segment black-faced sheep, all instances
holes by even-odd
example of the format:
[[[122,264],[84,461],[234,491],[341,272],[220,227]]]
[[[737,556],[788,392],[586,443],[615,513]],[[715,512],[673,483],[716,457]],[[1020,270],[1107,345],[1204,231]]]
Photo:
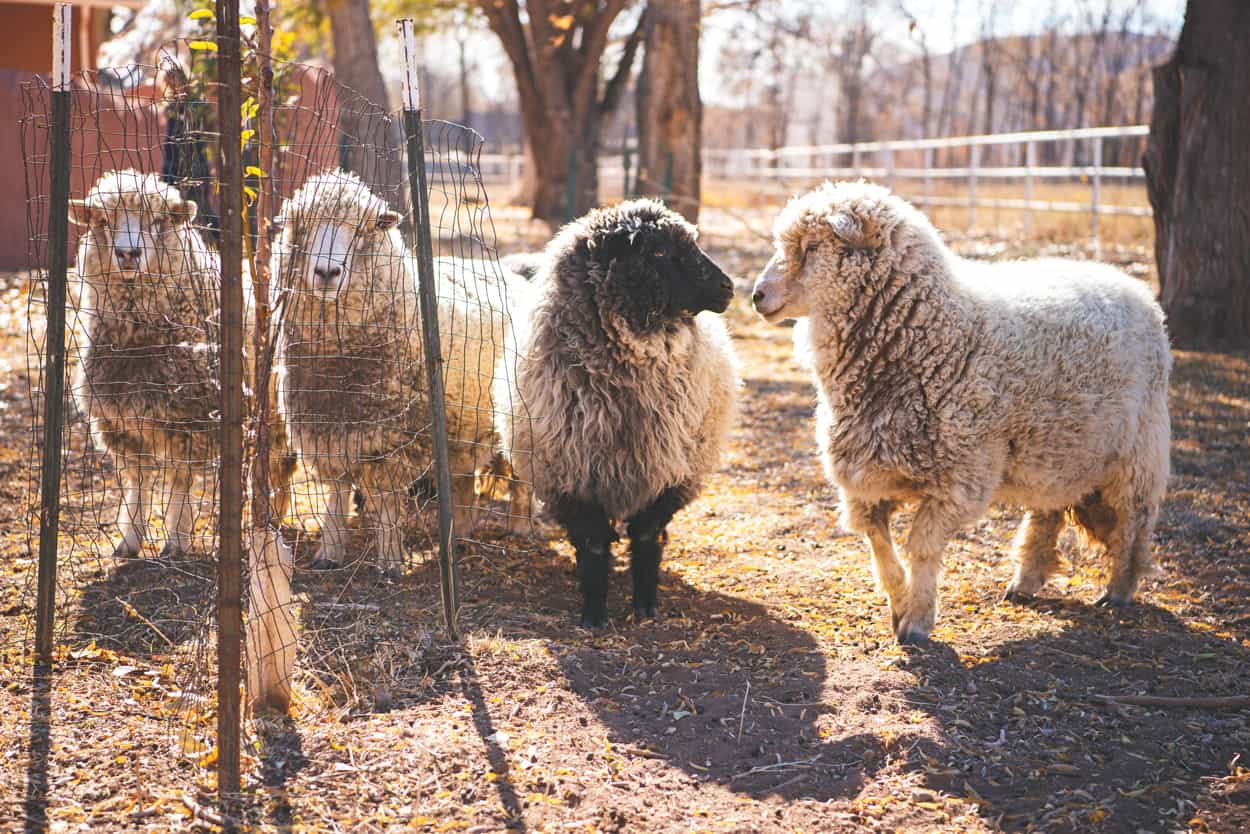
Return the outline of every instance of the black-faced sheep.
[[[79,243],[76,268],[81,284],[79,306],[85,324],[73,391],[80,410],[89,419],[94,440],[111,454],[124,489],[118,521],[123,536],[114,553],[121,558],[138,554],[147,533],[147,517],[158,481],[165,480],[165,556],[183,553],[190,547],[193,518],[191,494],[195,473],[206,474],[217,459],[219,446],[220,383],[218,378],[220,262],[191,225],[198,206],[152,175],[124,169],[102,175],[84,200],[70,201],[70,220],[87,228]],[[286,487],[296,464],[287,450],[285,429],[278,421],[273,429],[270,481],[274,489],[272,505],[276,517],[286,514]]]
[[[548,246],[533,283],[534,301],[529,315],[518,318],[519,361],[513,374],[501,374],[496,398],[521,404],[499,416],[502,442],[521,480],[529,483],[565,529],[576,550],[584,602],[581,622],[589,627],[605,623],[614,521],[626,521],[630,538],[634,610],[638,616],[656,616],[658,573],[668,521],[699,493],[704,479],[717,465],[735,413],[738,372],[724,324],[714,313],[724,312],[733,296],[733,283],[696,245],[694,227],[656,201],[640,200],[594,211],[565,227]]]
[[[322,541],[318,561],[340,563],[346,543],[345,519],[353,486],[361,490],[379,517],[379,568],[390,573],[401,569],[403,550],[401,524],[409,488],[431,466],[432,440],[427,378],[423,355],[416,266],[397,229],[400,217],[353,175],[331,170],[309,179],[284,205],[277,223],[282,229],[274,249],[273,276],[289,295],[280,330],[278,357],[281,408],[300,456],[329,485],[329,496],[321,521]],[[509,289],[503,277],[486,263],[439,258],[435,265],[452,465],[456,531],[468,532],[475,502],[474,472],[496,449],[491,389],[506,333]]]
[[[1020,566],[1007,591],[1012,598],[1034,595],[1058,567],[1056,540],[1065,519],[1105,549],[1111,575],[1101,605],[1129,603],[1150,564],[1150,538],[1168,479],[1170,433],[1167,398],[1171,356],[1162,313],[1144,284],[1106,265],[1055,259],[984,265],[955,257],[923,214],[884,188],[860,182],[831,183],[791,201],[775,222],[776,253],[755,285],[754,306],[767,320],[808,319],[795,349],[808,354],[818,392],[817,437],[827,475],[842,493],[844,525],[869,537],[877,579],[888,597],[899,642],[926,640],[934,624],[942,551],[952,534],[981,517],[992,501],[1022,505],[1028,512],[1015,542]],[[915,517],[904,547],[906,570],[896,557],[888,521],[901,502],[916,505]]]

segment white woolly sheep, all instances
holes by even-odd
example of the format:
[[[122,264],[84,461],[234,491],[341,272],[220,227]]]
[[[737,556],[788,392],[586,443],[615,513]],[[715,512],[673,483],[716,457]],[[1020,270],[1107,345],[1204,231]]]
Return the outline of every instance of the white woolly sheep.
[[[1059,566],[1056,540],[1065,519],[1105,550],[1111,575],[1100,605],[1128,604],[1150,566],[1149,542],[1168,478],[1170,432],[1167,399],[1171,357],[1162,313],[1144,284],[1105,264],[1053,259],[982,265],[952,255],[923,214],[884,188],[858,181],[826,185],[791,201],[775,221],[776,252],[755,285],[754,303],[768,321],[807,317],[795,348],[808,353],[818,393],[817,438],[827,475],[842,493],[844,526],[868,536],[876,575],[889,600],[899,642],[926,640],[935,622],[943,546],[956,531],[981,517],[991,502],[1019,504],[1028,511],[1014,545],[1020,564],[1007,592],[1010,599],[1035,595]],[[916,505],[915,517],[904,547],[906,571],[896,556],[889,528],[890,513],[901,503]]]
[[[528,482],[569,534],[582,572],[583,626],[605,623],[611,542],[615,540],[614,521],[626,520],[630,537],[634,612],[641,617],[657,615],[658,570],[668,522],[699,493],[704,479],[717,465],[734,417],[739,378],[736,363],[722,319],[712,314],[725,311],[733,295],[732,281],[695,245],[696,229],[656,201],[640,200],[594,211],[565,227],[548,246],[532,281],[533,305],[527,316],[516,316],[520,362],[500,375],[495,400],[519,405],[500,414],[500,436],[521,482]]]
[[[280,331],[278,361],[281,408],[300,456],[329,486],[329,498],[321,519],[322,541],[317,560],[324,565],[341,563],[346,542],[345,519],[353,486],[361,490],[379,514],[379,568],[389,573],[401,569],[403,552],[401,524],[409,486],[431,467],[432,443],[427,374],[423,359],[416,266],[397,229],[400,217],[351,173],[328,171],[310,178],[284,205],[277,222],[282,231],[275,245],[273,274],[289,296]],[[453,477],[454,526],[459,533],[469,530],[475,500],[474,472],[496,449],[491,387],[507,330],[508,286],[489,263],[439,258],[435,265]]]
[[[87,228],[80,240],[76,265],[81,284],[79,304],[85,325],[73,392],[80,410],[89,420],[95,442],[111,454],[124,489],[118,520],[123,538],[114,551],[119,558],[137,555],[147,534],[147,518],[156,484],[163,475],[166,482],[164,525],[167,536],[162,556],[178,555],[190,549],[193,519],[191,491],[197,470],[204,475],[217,459],[219,446],[220,381],[218,377],[220,268],[218,255],[207,247],[192,225],[198,206],[153,175],[123,169],[103,174],[83,200],[70,201],[70,220]],[[275,517],[283,516],[286,508],[286,488],[295,463],[286,448],[286,429],[276,422],[270,476]]]

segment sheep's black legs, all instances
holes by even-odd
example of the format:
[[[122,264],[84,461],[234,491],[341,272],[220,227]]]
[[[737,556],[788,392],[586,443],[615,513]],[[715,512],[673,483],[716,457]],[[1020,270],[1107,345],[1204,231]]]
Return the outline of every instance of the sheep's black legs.
[[[666,527],[676,513],[690,501],[693,496],[692,490],[680,487],[667,489],[649,506],[628,520],[631,555],[631,571],[633,582],[633,606],[636,618],[657,617],[659,612],[657,599],[659,567],[667,537]]]
[[[593,627],[605,624],[607,619],[607,593],[611,564],[611,544],[617,537],[612,524],[603,508],[599,505],[568,496],[562,496],[552,503],[553,516],[565,527],[569,539],[575,548],[581,575],[581,587],[583,595],[583,609],[581,623],[584,627]]]

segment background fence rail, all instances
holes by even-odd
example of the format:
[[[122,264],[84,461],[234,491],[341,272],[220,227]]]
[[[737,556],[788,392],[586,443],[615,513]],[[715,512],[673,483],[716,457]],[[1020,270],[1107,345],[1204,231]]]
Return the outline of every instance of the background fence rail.
[[[826,179],[864,177],[884,182],[928,210],[936,206],[967,207],[969,228],[975,225],[977,208],[1021,211],[1027,232],[1037,211],[1088,215],[1091,237],[1098,237],[1100,216],[1151,217],[1144,186],[1144,170],[1138,165],[1123,165],[1123,160],[1139,158],[1149,126],[1131,125],[937,138],[761,148],[703,150],[704,188],[739,190],[744,197],[784,197]],[[493,185],[518,182],[526,175],[524,154],[492,154],[481,157],[482,180]],[[623,194],[632,148],[600,155],[599,177],[604,197]],[[1036,185],[1075,184],[1089,188],[1089,200],[1038,199]],[[1103,187],[1108,181],[1140,189],[1140,201],[1111,203]],[[985,183],[1020,186],[1019,197],[989,196],[979,192]],[[935,185],[963,183],[962,194],[938,194]],[[1104,165],[1104,158],[1120,163]]]

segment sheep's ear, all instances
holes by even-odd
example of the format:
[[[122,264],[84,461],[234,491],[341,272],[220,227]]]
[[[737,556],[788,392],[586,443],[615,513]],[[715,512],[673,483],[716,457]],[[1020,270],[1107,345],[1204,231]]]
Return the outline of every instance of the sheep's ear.
[[[400,214],[392,210],[388,210],[381,213],[378,218],[376,226],[379,231],[384,231],[397,227],[402,218]]]
[[[169,210],[169,218],[172,226],[176,226],[193,222],[198,212],[198,206],[195,201],[185,199],[172,205]]]
[[[835,234],[846,243],[853,245],[859,245],[863,238],[863,226],[857,217],[845,211],[839,211],[828,218],[828,223]]]
[[[68,218],[73,224],[84,226],[90,226],[95,214],[95,208],[88,200],[72,200],[69,201],[68,212]]]

